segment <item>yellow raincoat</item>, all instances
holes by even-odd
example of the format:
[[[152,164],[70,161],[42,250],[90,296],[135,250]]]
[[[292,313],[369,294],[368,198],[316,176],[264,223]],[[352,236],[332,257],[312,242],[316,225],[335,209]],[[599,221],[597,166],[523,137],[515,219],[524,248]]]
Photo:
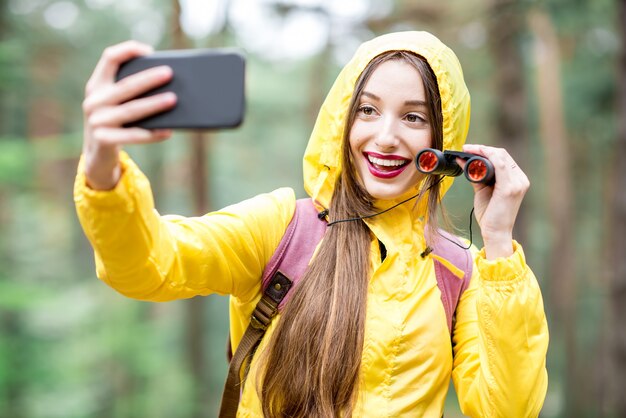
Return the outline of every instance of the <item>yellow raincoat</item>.
[[[418,256],[426,247],[423,234],[424,207],[406,204],[366,221],[372,232],[372,242],[382,241],[388,252],[382,263],[378,245],[371,245],[372,273],[368,292],[365,337],[358,399],[354,417],[441,417],[451,376],[464,414],[474,417],[533,417],[539,414],[547,388],[545,359],[548,343],[548,332],[539,285],[525,261],[521,246],[515,242],[513,256],[487,261],[483,252],[476,252],[472,281],[459,303],[451,342],[431,257]],[[112,191],[95,191],[87,187],[81,162],[75,184],[75,201],[80,221],[95,251],[98,277],[124,295],[141,300],[164,301],[214,293],[232,295],[230,309],[232,346],[237,347],[260,295],[262,271],[281,239],[295,209],[294,191],[282,188],[201,217],[160,216],[155,210],[148,180],[124,152],[121,156],[123,176]],[[304,158],[304,179],[307,192],[323,207],[328,207],[340,166],[341,140],[349,103],[356,80],[370,59],[387,50],[410,50],[426,58],[436,75],[442,100],[444,149],[460,149],[467,135],[470,111],[469,96],[456,55],[432,35],[421,32],[405,32],[385,35],[363,44],[340,74],[321,109]],[[253,384],[247,384],[243,393],[237,417],[261,417],[260,403]],[[264,348],[278,320],[273,321],[258,351]],[[258,355],[253,361],[248,382],[255,381]],[[445,179],[443,190],[449,189],[452,179]],[[395,202],[376,202],[380,208]]]

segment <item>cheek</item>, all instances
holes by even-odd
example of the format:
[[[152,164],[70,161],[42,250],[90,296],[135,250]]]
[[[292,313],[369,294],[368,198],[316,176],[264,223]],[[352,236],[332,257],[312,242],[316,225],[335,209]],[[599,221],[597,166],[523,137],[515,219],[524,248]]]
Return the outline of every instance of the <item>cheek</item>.
[[[425,139],[427,148],[428,147],[433,147],[433,137],[432,132],[429,128],[429,130],[427,134]]]
[[[416,138],[415,141],[412,141],[412,147],[415,155],[420,151],[425,148],[431,148],[432,146],[431,134],[429,132],[422,135],[421,135]]]
[[[353,153],[358,152],[363,142],[362,137],[363,136],[359,134],[359,131],[357,127],[353,126],[349,134],[349,140],[350,148]]]

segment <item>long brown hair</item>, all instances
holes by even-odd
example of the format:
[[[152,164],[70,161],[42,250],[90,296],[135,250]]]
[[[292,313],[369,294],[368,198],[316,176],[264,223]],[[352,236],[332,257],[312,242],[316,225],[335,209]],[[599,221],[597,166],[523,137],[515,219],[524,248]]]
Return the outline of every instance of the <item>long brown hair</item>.
[[[364,221],[341,222],[328,228],[318,252],[291,298],[285,306],[267,349],[263,354],[264,370],[258,383],[264,416],[282,418],[351,416],[356,398],[364,339],[367,292],[370,273],[370,231]],[[407,51],[391,51],[375,57],[363,71],[356,83],[343,135],[343,169],[337,181],[329,209],[329,221],[370,215],[374,213],[373,199],[358,180],[351,156],[348,136],[357,111],[361,93],[370,76],[381,63],[390,60],[403,60],[414,66],[421,75],[425,87],[434,147],[442,149],[442,114],[436,78],[423,58]],[[423,185],[422,191],[429,189],[428,223],[436,222],[436,213],[439,201],[439,184],[437,178],[428,178]]]

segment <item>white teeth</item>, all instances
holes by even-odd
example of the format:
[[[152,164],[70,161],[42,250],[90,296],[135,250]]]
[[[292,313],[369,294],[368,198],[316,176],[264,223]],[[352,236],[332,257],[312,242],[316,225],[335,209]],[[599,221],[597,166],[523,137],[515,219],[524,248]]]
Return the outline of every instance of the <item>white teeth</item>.
[[[376,165],[383,166],[393,167],[397,166],[401,166],[405,164],[407,160],[389,159],[382,159],[374,157],[368,154],[368,158],[371,163]]]

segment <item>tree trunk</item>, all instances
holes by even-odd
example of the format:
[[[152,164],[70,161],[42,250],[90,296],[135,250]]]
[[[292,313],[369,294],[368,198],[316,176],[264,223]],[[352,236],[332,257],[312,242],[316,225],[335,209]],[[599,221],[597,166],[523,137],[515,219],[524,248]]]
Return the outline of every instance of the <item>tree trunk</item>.
[[[524,30],[524,15],[519,12],[519,4],[508,0],[493,0],[488,23],[488,31],[489,47],[494,58],[495,68],[495,87],[496,99],[493,111],[495,128],[495,144],[506,149],[521,167],[528,173],[530,169],[527,156],[528,143],[527,126],[527,104],[526,89],[524,79],[524,68],[520,44],[520,40]],[[526,212],[522,206],[517,217],[514,233],[515,238],[522,243],[526,241],[526,233],[527,229]]]
[[[191,418],[202,418],[206,416],[209,410],[209,401],[207,368],[205,363],[206,346],[204,337],[207,330],[204,318],[205,298],[197,297],[184,302],[186,306],[185,320],[186,332],[186,360],[193,382],[191,386],[194,392],[192,398]],[[209,207],[208,199],[207,168],[206,157],[208,136],[200,130],[190,133],[190,177],[192,190],[193,209],[195,215],[202,215],[206,213]],[[173,0],[172,29],[173,48],[190,48],[190,42],[184,33],[180,23],[181,7],[178,0]]]
[[[617,106],[618,135],[614,159],[613,177],[616,187],[612,192],[611,251],[611,272],[609,298],[612,314],[612,325],[609,332],[612,337],[610,354],[611,360],[611,366],[609,376],[612,376],[611,393],[610,398],[613,404],[613,415],[617,417],[626,417],[626,397],[623,392],[626,385],[626,251],[626,195],[624,191],[622,182],[626,177],[626,0],[620,0],[618,4],[618,25],[621,44],[619,59],[618,89]]]
[[[325,86],[326,76],[328,73],[328,64],[331,60],[331,50],[328,41],[318,56],[314,57],[313,62],[311,66],[308,93],[307,120],[312,132],[312,129],[317,119],[319,111],[325,98],[326,90],[321,86]],[[305,138],[305,146],[309,138]],[[326,23],[330,26],[330,21]]]
[[[8,23],[8,6],[9,0],[0,0],[0,41],[5,39],[9,31],[10,27]]]
[[[4,338],[13,342],[5,353],[7,364],[11,364],[11,370],[5,370],[5,374],[3,377],[3,388],[4,394],[3,405],[4,409],[2,412],[8,417],[20,418],[25,417],[25,407],[28,401],[28,389],[27,380],[23,373],[25,369],[28,369],[28,362],[32,360],[27,358],[27,350],[25,353],[23,349],[28,347],[27,340],[24,335],[22,324],[21,316],[16,309],[10,310],[6,310],[0,310],[0,329]]]
[[[579,378],[577,371],[575,328],[575,307],[576,277],[574,267],[572,192],[569,145],[564,119],[560,69],[560,52],[557,36],[550,18],[544,11],[538,9],[529,13],[529,25],[534,36],[534,54],[535,58],[540,136],[545,152],[545,179],[547,195],[549,221],[551,226],[549,276],[550,300],[553,308],[554,318],[553,334],[563,339],[565,359],[564,364],[564,375],[561,380],[565,385],[565,401],[566,409],[563,416],[576,417],[582,412],[578,407],[586,383]]]
[[[34,83],[33,94],[29,104],[27,136],[31,139],[39,139],[44,137],[58,135],[63,131],[63,112],[61,103],[50,93],[58,81],[61,71],[61,65],[65,55],[63,49],[57,45],[47,43],[36,48],[31,55],[30,72],[33,85]]]
[[[405,25],[421,27],[425,26],[437,25],[444,20],[449,18],[450,12],[447,2],[418,2],[411,0],[401,0],[396,2],[395,6],[391,14],[387,16],[370,18],[365,22],[367,27],[375,33],[383,33],[388,32],[400,23]]]
[[[8,0],[0,0],[0,43],[4,42],[8,36],[11,28],[8,17]],[[6,94],[4,91],[3,86],[0,86],[0,137],[9,134],[6,121],[7,119],[7,101]]]

